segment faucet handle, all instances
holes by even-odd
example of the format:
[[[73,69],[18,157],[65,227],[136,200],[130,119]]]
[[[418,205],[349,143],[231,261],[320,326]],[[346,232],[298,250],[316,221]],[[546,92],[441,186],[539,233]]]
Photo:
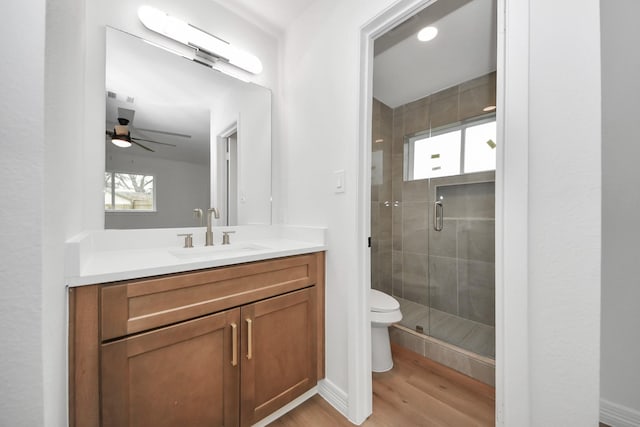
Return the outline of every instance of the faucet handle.
[[[234,231],[223,231],[223,239],[222,244],[225,245],[229,245],[230,243],[230,238],[229,234],[233,234],[236,232]]]
[[[199,219],[199,225],[202,226],[203,226],[203,213],[202,209],[197,208],[193,210],[193,214],[196,219]]]
[[[184,248],[193,248],[193,239],[192,237],[193,233],[186,233],[184,234],[177,234],[177,236],[181,237],[185,237],[184,244]]]

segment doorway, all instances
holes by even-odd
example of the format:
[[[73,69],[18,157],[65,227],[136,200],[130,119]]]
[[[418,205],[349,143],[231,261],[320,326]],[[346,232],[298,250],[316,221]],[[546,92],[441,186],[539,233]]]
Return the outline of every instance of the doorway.
[[[221,211],[221,224],[225,226],[231,226],[238,225],[238,136],[237,123],[234,123],[218,136],[217,172],[218,180],[218,189],[219,193],[216,199]]]

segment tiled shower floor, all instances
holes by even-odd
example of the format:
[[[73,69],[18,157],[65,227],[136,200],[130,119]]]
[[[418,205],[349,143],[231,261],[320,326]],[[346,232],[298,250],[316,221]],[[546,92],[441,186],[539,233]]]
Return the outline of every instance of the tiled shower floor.
[[[477,354],[495,359],[495,328],[490,326],[466,319],[407,300],[394,296],[399,302],[403,318],[400,324],[410,329],[416,330],[422,326],[423,333]]]

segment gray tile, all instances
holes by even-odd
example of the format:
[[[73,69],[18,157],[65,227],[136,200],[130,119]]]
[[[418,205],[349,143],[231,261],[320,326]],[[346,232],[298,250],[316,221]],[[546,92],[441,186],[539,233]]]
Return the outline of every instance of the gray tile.
[[[454,258],[431,256],[429,258],[429,301],[431,307],[453,314],[457,314],[458,309],[457,276],[457,260]]]
[[[457,235],[458,247],[458,257],[462,259],[490,262],[494,262],[495,258],[495,220],[460,220],[458,223],[458,231]]]
[[[377,229],[380,239],[386,240],[390,240],[392,237],[392,206],[391,202],[387,203],[383,202],[379,204]]]
[[[398,328],[390,328],[397,330],[390,333],[390,337],[393,342],[409,350],[424,356],[425,352],[425,342],[423,338],[414,334],[405,331]]]
[[[488,364],[478,361],[472,361],[470,364],[470,371],[468,375],[475,379],[491,386],[495,388],[495,365]]]
[[[496,71],[489,73],[467,81],[460,84],[459,87],[459,91],[462,92],[479,86],[495,84],[496,82]]]
[[[495,83],[488,81],[485,83],[460,91],[459,118],[462,120],[482,115],[487,114],[483,109],[490,105],[495,105],[496,99],[496,88]]]
[[[422,180],[405,181],[403,185],[403,201],[422,202],[428,202],[429,184],[429,180],[424,179]]]
[[[422,304],[427,304],[428,300],[428,262],[426,254],[419,254],[403,252],[403,298]]]
[[[402,252],[396,251],[394,250],[392,253],[392,295],[402,297],[404,296],[403,291],[403,259]]]
[[[468,356],[440,344],[431,342],[432,343],[426,343],[425,348],[425,356],[435,361],[469,376],[471,372],[471,361]]]
[[[483,183],[474,183],[455,185],[449,185],[437,187],[436,192],[436,196],[438,200],[442,200],[444,207],[444,214],[445,218],[495,218],[495,183],[491,182],[485,182]]]
[[[455,85],[448,88],[441,90],[430,95],[429,99],[430,99],[431,103],[441,100],[456,96],[457,96],[459,89],[457,85]]]
[[[452,316],[446,320],[431,324],[430,335],[434,337],[460,347],[463,342],[472,332],[474,328],[474,323],[456,316]]]
[[[404,202],[403,207],[402,238],[403,239],[402,250],[406,252],[412,252],[416,253],[427,254],[428,248],[428,232],[427,227],[428,217],[427,202],[410,203]]]
[[[460,347],[485,357],[495,358],[495,328],[479,324],[475,324],[470,334],[460,343]]]
[[[452,91],[452,95],[434,98],[431,102],[429,111],[430,117],[430,127],[435,128],[449,124],[454,123],[458,121],[458,99],[457,88],[454,94]]]
[[[442,230],[440,231],[436,231],[433,226],[433,205],[429,203],[430,208],[429,213],[428,229],[429,231],[429,255],[449,257],[457,257],[457,220],[447,219],[444,220]]]
[[[392,173],[392,158],[389,147],[383,154],[382,177],[382,183],[379,187],[379,194],[378,196],[380,201],[388,200],[392,200],[392,182],[393,178]]]
[[[429,197],[428,201],[436,201],[436,190],[440,187],[445,186],[486,182],[495,182],[495,171],[483,171],[481,172],[477,172],[459,175],[443,177],[439,177],[430,179]]]
[[[459,292],[460,316],[491,326],[495,325],[495,267],[493,263],[475,261],[459,260]]]
[[[409,103],[404,105],[404,131],[403,135],[410,135],[425,130],[429,128],[429,99],[427,97]]]
[[[394,156],[403,155],[404,145],[404,117],[403,106],[400,106],[393,111],[392,150],[392,155]]]
[[[428,333],[428,323],[429,319],[428,308],[427,306],[415,303],[411,301],[398,298],[400,303],[400,307],[403,317],[400,324],[410,329],[415,330],[417,325],[423,328],[424,333]]]
[[[403,175],[403,155],[393,155],[392,162],[393,160],[392,173],[392,200],[401,202],[403,199],[403,188],[404,184]]]
[[[392,229],[393,249],[397,251],[402,251],[403,246],[402,243],[403,231],[402,227],[403,223],[403,217],[404,207],[402,203],[398,203],[398,206],[394,206],[392,210]]]

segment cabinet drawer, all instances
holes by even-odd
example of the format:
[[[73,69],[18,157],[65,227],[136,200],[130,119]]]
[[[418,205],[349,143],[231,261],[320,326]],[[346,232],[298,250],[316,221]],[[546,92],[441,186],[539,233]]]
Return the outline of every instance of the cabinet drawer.
[[[247,264],[172,275],[103,286],[100,291],[101,323],[102,341],[159,327],[238,306],[313,285],[317,282],[317,254],[309,254]]]

